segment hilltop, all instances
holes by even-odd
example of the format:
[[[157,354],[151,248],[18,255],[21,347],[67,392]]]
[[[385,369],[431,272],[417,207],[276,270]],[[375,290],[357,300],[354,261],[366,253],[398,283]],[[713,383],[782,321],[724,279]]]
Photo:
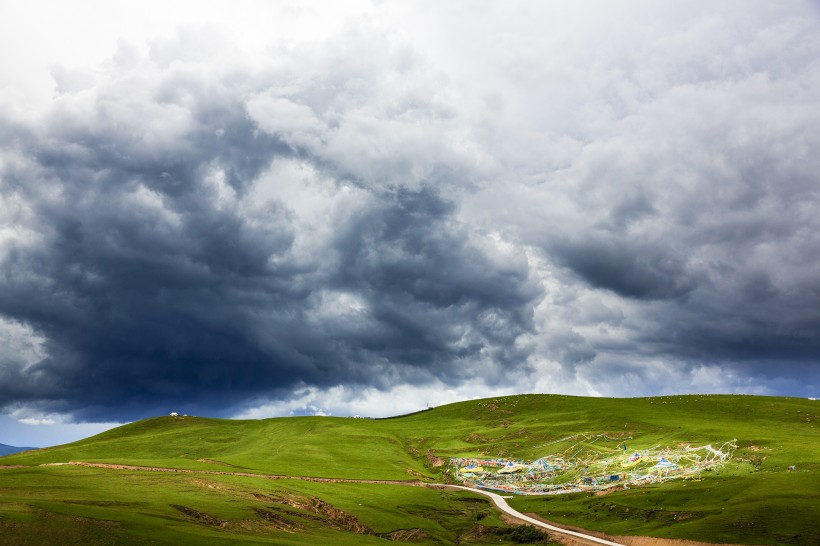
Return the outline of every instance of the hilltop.
[[[816,401],[755,396],[701,395],[628,399],[589,398],[548,395],[522,395],[457,403],[391,419],[358,419],[334,417],[299,417],[244,421],[178,416],[157,417],[126,425],[78,442],[2,458],[2,464],[23,467],[3,470],[3,478],[15,477],[3,493],[9,500],[0,505],[0,521],[18,520],[17,533],[33,532],[45,513],[52,520],[79,515],[92,521],[120,522],[109,534],[126,543],[129,536],[166,536],[159,529],[170,516],[181,535],[231,536],[263,542],[274,537],[296,544],[318,540],[316,533],[331,533],[334,544],[355,538],[350,530],[305,521],[305,506],[321,501],[350,516],[372,532],[372,541],[383,541],[379,534],[417,528],[416,541],[439,543],[480,543],[499,539],[481,528],[500,530],[505,526],[487,503],[466,493],[448,493],[383,484],[338,484],[240,477],[229,473],[358,480],[392,480],[436,483],[451,480],[450,457],[492,457],[531,460],[548,455],[551,442],[579,433],[601,434],[628,442],[631,449],[734,441],[738,448],[725,467],[690,480],[661,483],[638,489],[616,488],[604,496],[587,493],[546,497],[515,497],[511,506],[560,522],[615,535],[645,535],[715,542],[751,544],[820,544],[817,518],[820,508],[815,493],[820,486],[820,434],[817,427],[820,409]],[[191,470],[204,474],[152,474],[61,466],[38,466],[71,461]],[[125,500],[117,484],[125,478],[140,501]],[[271,518],[293,522],[289,532],[271,530]],[[161,483],[165,493],[139,494],[139,490]],[[143,502],[137,523],[128,502]],[[57,481],[59,494],[36,494]],[[286,505],[302,516],[274,511]],[[89,523],[91,536],[108,536]],[[205,515],[225,525],[207,525]],[[69,478],[85,476],[81,486]]]

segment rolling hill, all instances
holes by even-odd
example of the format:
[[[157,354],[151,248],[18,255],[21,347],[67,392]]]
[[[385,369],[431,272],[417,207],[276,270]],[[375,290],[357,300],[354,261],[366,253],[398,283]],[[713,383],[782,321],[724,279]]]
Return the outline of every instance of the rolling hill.
[[[418,543],[470,544],[497,543],[510,531],[487,502],[469,493],[408,487],[400,482],[442,483],[453,478],[447,463],[451,457],[497,457],[531,460],[547,455],[554,441],[579,433],[606,435],[635,449],[735,441],[737,448],[729,464],[693,479],[609,490],[606,495],[584,492],[558,496],[514,497],[512,507],[555,521],[613,535],[651,536],[737,544],[819,544],[817,491],[820,487],[820,407],[816,401],[753,396],[701,395],[631,399],[586,398],[550,395],[522,395],[457,403],[414,414],[387,419],[357,419],[333,417],[300,417],[247,421],[186,417],[159,417],[132,423],[75,443],[4,457],[0,462],[0,531],[21,543],[158,543],[191,543],[362,544],[406,539]],[[149,467],[158,471],[63,465],[68,462]],[[391,480],[399,483],[360,483],[337,480]]]

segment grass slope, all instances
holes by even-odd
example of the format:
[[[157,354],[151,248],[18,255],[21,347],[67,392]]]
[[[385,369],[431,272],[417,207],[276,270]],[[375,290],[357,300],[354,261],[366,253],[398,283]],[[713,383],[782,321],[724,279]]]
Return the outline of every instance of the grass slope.
[[[216,537],[227,540],[285,543],[387,543],[377,534],[417,528],[422,543],[497,543],[498,537],[481,529],[499,526],[486,501],[470,500],[470,495],[398,486],[260,480],[278,501],[261,508],[252,502],[256,479],[202,475],[160,475],[67,467],[37,467],[33,465],[74,460],[182,468],[338,478],[444,481],[446,477],[439,458],[458,456],[501,456],[531,459],[547,454],[549,442],[581,431],[630,437],[628,444],[636,449],[682,442],[717,443],[737,438],[738,449],[732,463],[698,481],[680,481],[604,495],[580,494],[556,497],[518,497],[510,503],[521,511],[537,513],[549,519],[610,533],[750,544],[818,544],[820,504],[815,497],[820,485],[819,402],[799,399],[743,396],[684,396],[632,399],[612,399],[541,395],[524,395],[451,404],[412,415],[382,420],[310,417],[239,421],[186,417],[159,417],[120,427],[80,442],[1,458],[0,463],[35,467],[0,471],[0,530],[21,536],[65,523],[61,518],[87,522],[76,526],[86,544],[89,537],[152,537],[162,544],[167,523],[184,535]],[[360,535],[311,518],[283,517],[301,524],[289,530],[277,529],[258,509],[279,514],[282,494],[321,499],[353,515],[375,534]],[[190,515],[202,512],[224,526],[206,525],[207,519]],[[141,502],[139,510],[119,507],[118,502]],[[106,506],[70,502],[85,499],[91,501],[105,500]],[[217,483],[210,489],[195,485],[197,480]],[[195,509],[188,516],[173,505]],[[125,500],[126,490],[139,500]],[[83,476],[82,485],[70,476]]]
[[[0,544],[125,544],[129,545],[274,544],[310,545],[315,544],[386,544],[399,532],[411,533],[422,544],[484,543],[482,539],[469,540],[474,526],[479,520],[486,529],[504,528],[487,501],[473,502],[464,495],[414,487],[359,484],[330,484],[224,476],[200,476],[143,472],[113,472],[100,469],[62,466],[7,469],[3,471],[0,510]]]

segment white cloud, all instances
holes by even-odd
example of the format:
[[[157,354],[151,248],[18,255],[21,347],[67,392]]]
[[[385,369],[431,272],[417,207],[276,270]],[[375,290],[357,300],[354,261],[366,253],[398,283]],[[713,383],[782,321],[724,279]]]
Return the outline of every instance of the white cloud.
[[[3,374],[12,372],[12,367],[21,370],[25,370],[43,359],[47,353],[45,348],[46,338],[27,325],[0,316],[0,381],[7,380],[12,380],[12,378],[3,378]]]
[[[380,390],[375,388],[340,385],[328,388],[306,387],[294,390],[292,396],[269,402],[261,402],[234,415],[238,419],[254,419],[298,415],[316,415],[384,417],[406,414],[449,403],[485,397],[513,394],[517,392],[514,388],[501,389],[485,385],[479,381],[465,383],[458,386],[451,386],[438,381],[422,386],[405,384],[397,385],[388,390]]]

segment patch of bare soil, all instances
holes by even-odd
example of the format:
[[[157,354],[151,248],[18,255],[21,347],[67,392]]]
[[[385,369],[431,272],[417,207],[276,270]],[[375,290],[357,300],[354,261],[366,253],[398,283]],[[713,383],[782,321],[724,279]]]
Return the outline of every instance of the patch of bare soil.
[[[196,459],[197,462],[220,465],[235,468],[244,468],[233,464],[217,460],[205,458]]]
[[[254,512],[261,518],[272,525],[276,529],[289,532],[293,532],[297,530],[303,529],[303,526],[296,522],[282,515],[269,510],[258,508],[253,508]]]
[[[513,410],[503,409],[498,406],[498,400],[490,400],[492,401],[478,404],[487,410],[497,413],[504,414],[512,414]]]
[[[372,535],[398,542],[406,542],[426,539],[430,537],[425,531],[416,528],[410,529],[401,529],[386,533],[377,533],[361,522],[354,516],[349,514],[327,502],[315,497],[288,496],[281,498],[279,502],[296,509],[309,512],[318,516],[315,520],[323,521],[330,527],[337,529],[364,535]],[[259,509],[253,509],[259,514]]]
[[[228,524],[226,522],[199,511],[192,508],[181,505],[171,504],[170,506],[198,523],[205,525],[223,528]]]
[[[277,501],[271,497],[268,496],[260,493],[252,493],[252,495],[257,501],[273,503]]]
[[[407,542],[427,539],[430,536],[424,531],[417,528],[411,529],[403,529],[394,531],[387,533],[381,533],[377,535],[381,538],[384,538],[388,540],[400,542]]]
[[[194,479],[192,482],[199,486],[217,490],[222,490],[223,486],[217,483],[205,480],[199,479]]]
[[[611,487],[597,491],[593,494],[596,496],[603,496],[608,495],[615,492],[616,491],[621,491],[625,489],[623,486],[614,486],[616,487]]]
[[[100,463],[94,463],[78,461],[71,461],[67,463],[46,463],[41,466],[50,466],[67,465],[94,468],[100,468],[116,470],[130,470],[173,473],[180,473],[191,474],[195,473],[218,474],[236,474],[228,472],[202,471],[187,469],[141,466],[120,464]]]
[[[434,450],[428,448],[426,455],[427,460],[431,467],[440,467],[446,464],[446,460],[444,458],[436,456]]]
[[[322,516],[328,523],[331,527],[359,534],[374,535],[374,531],[362,523],[354,516],[346,513],[327,502],[315,497],[304,497],[290,496],[279,499],[279,502],[295,508],[316,514]]]

